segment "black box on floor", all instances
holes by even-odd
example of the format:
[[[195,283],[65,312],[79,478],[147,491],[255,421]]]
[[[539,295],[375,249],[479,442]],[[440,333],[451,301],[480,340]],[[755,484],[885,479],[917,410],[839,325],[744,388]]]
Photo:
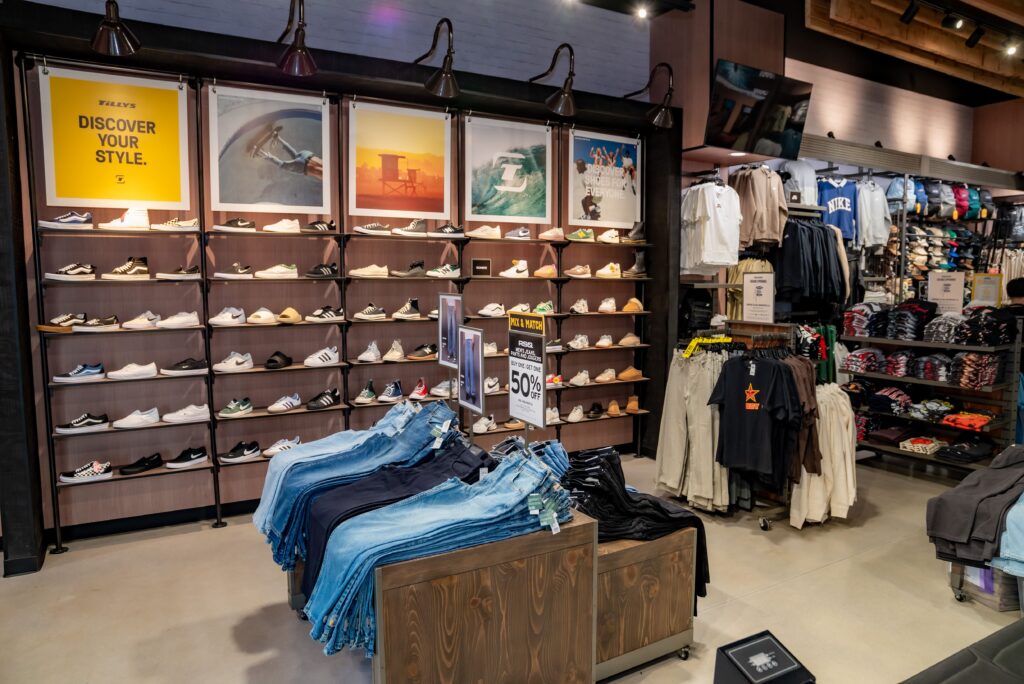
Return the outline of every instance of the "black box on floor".
[[[767,630],[720,647],[717,652],[713,684],[812,684],[817,680],[778,640],[771,632]]]

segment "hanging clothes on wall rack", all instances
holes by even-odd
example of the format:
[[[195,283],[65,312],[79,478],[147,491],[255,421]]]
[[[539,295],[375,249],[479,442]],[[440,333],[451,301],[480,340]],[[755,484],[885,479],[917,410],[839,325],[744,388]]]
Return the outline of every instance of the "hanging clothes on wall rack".
[[[729,176],[729,183],[736,191],[739,197],[742,217],[740,229],[740,247],[745,247],[758,242],[781,243],[783,231],[788,214],[786,194],[781,177],[765,165],[759,165],[752,167],[742,166]]]
[[[684,189],[681,207],[681,236],[680,273],[684,275],[715,275],[720,268],[736,265],[738,258],[741,218],[740,199],[734,189],[722,183],[716,172],[713,178],[702,178],[688,188]]]

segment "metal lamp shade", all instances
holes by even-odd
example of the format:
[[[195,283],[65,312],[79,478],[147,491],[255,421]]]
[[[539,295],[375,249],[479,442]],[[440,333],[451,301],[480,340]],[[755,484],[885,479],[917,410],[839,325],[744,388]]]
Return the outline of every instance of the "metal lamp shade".
[[[571,89],[571,81],[567,81],[563,87],[554,93],[545,100],[548,109],[555,114],[565,117],[570,117],[574,116],[576,112],[574,98]]]
[[[459,95],[460,91],[455,77],[452,71],[452,65],[453,59],[450,53],[445,56],[441,69],[436,72],[426,81],[425,86],[427,90],[436,96],[447,99],[455,98]]]
[[[119,17],[119,10],[115,0],[106,1],[105,16],[98,27],[91,46],[96,53],[113,56],[128,56],[134,54],[141,47],[141,43],[128,27],[122,23]]]
[[[673,127],[674,123],[674,118],[669,105],[672,95],[671,88],[666,94],[663,100],[660,104],[649,110],[647,116],[650,123],[659,128],[668,129]]]
[[[314,59],[305,44],[305,30],[301,24],[296,30],[293,42],[285,52],[278,64],[279,68],[288,75],[301,77],[310,76],[318,72]]]

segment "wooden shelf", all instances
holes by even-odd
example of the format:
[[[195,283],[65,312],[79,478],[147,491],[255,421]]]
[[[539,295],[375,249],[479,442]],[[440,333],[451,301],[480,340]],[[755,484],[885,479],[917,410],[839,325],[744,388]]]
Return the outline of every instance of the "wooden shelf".
[[[970,464],[964,464],[937,459],[934,454],[926,454],[908,451],[892,446],[876,444],[865,441],[858,441],[857,444],[858,449],[870,450],[878,452],[893,454],[919,460],[925,461],[952,468],[956,468],[970,470],[979,470],[987,468],[990,462],[989,459],[976,463]]]
[[[246,278],[242,279],[234,278],[221,278],[216,276],[207,278],[207,281],[213,283],[241,283],[245,284],[262,283],[272,283],[276,284],[287,283],[334,283],[341,282],[344,278],[339,276],[320,278],[313,278],[301,276],[294,278]]]
[[[269,369],[261,366],[257,366],[249,369],[231,372],[214,371],[214,374],[219,377],[243,376],[258,373],[277,373],[286,372],[309,371],[343,369],[349,365],[346,362],[342,361],[338,363],[326,366],[306,366],[301,363],[296,363],[282,368],[274,369]]]
[[[273,328],[287,328],[317,326],[343,326],[347,325],[351,322],[345,319],[340,320],[311,322],[307,321],[303,321],[296,323],[281,323],[277,322],[265,324],[245,323],[230,325],[210,325],[211,332],[224,330],[262,328],[262,329]]]
[[[645,349],[650,348],[650,344],[643,344],[628,346],[613,345],[609,347],[597,348],[599,347],[589,347],[582,349],[573,349],[569,348],[567,343],[563,343],[564,349],[560,351],[548,352],[548,354],[555,355],[564,355],[582,353],[604,352],[627,351],[639,349]]]
[[[309,232],[278,232],[262,231],[242,232],[222,231],[210,230],[205,233],[207,237],[239,237],[290,238],[324,238],[335,239],[341,234],[337,231]]]
[[[147,279],[129,280],[113,280],[97,278],[93,280],[62,281],[48,279],[44,276],[40,284],[46,287],[86,286],[88,287],[105,286],[134,286],[157,285],[172,285],[189,284],[193,285],[202,283],[201,279],[179,280],[159,279],[152,277]]]
[[[171,423],[162,420],[154,424],[139,427],[125,428],[117,428],[111,427],[101,430],[63,434],[55,432],[52,435],[53,439],[60,440],[88,436],[117,434],[149,430],[201,425],[208,426],[211,420],[209,419],[189,422]]]
[[[144,382],[171,380],[198,380],[203,381],[206,377],[205,370],[202,374],[190,375],[157,375],[152,377],[123,379],[118,379],[104,378],[93,380],[74,383],[61,383],[50,381],[47,386],[52,389],[60,389],[80,387],[91,387],[125,383]]]
[[[401,400],[394,402],[382,402],[375,400],[371,403],[361,404],[352,403],[351,409],[388,408],[407,401],[409,402],[422,404],[440,401],[447,401],[450,400],[442,397],[428,396],[423,399],[414,401],[405,396]]]
[[[354,318],[350,320],[350,323],[354,325],[379,324],[394,323],[404,324],[409,323],[422,323],[424,322],[437,323],[437,319],[432,319],[422,314],[421,317],[417,319],[397,319],[390,317],[378,320],[363,320]]]
[[[43,331],[44,336],[48,338],[59,338],[119,334],[167,333],[180,332],[204,332],[207,330],[206,326],[199,325],[180,328],[159,328],[137,329],[128,329],[120,328],[111,330],[92,332],[78,332],[70,331],[66,333],[62,333]]]
[[[459,276],[445,277],[415,276],[403,277],[390,275],[386,277],[378,277],[356,276],[347,275],[345,278],[350,281],[361,281],[386,282],[390,283],[399,282],[408,282],[412,281],[425,282],[431,281],[445,283],[461,281],[470,279]]]
[[[343,234],[344,239],[348,240],[365,241],[375,240],[417,242],[459,243],[469,242],[472,238],[464,237],[447,238],[437,237],[410,237],[398,235],[368,235],[350,232]]]
[[[92,480],[79,483],[66,483],[58,481],[57,488],[79,487],[128,480],[195,472],[212,471],[213,467],[208,458],[205,463],[184,468],[168,468],[164,466],[133,475],[121,475],[117,469],[131,464],[123,464],[119,466],[112,466],[113,474],[111,478],[100,480]]]
[[[199,228],[176,230],[151,230],[101,229],[97,228],[85,229],[63,229],[43,227],[37,227],[37,232],[41,235],[65,235],[79,237],[95,237],[99,236],[116,237],[145,237],[168,236],[200,236]]]
[[[1006,427],[1006,423],[998,418],[995,419],[980,430],[976,430],[969,428],[950,425],[912,417],[905,415],[896,415],[878,411],[874,411],[866,409],[858,409],[857,413],[867,415],[902,420],[947,430],[974,433],[986,433],[996,431]]]
[[[577,425],[592,422],[622,419],[640,415],[647,415],[651,412],[641,409],[634,413],[625,413],[623,408],[623,412],[622,415],[616,416],[611,416],[604,414],[598,418],[589,418],[585,417],[577,423],[570,423],[567,419],[568,414],[561,417],[563,421],[562,425]]]
[[[276,413],[271,413],[264,407],[254,408],[252,412],[244,415],[232,418],[223,418],[215,414],[215,419],[218,424],[225,424],[243,420],[265,418],[274,418],[299,415],[317,414],[348,410],[350,407],[343,402],[329,408],[314,410],[307,409],[304,404],[299,407],[286,412]]]
[[[994,346],[960,345],[942,342],[910,341],[895,340],[887,338],[848,336],[840,336],[841,341],[855,342],[868,345],[897,346],[911,348],[919,348],[962,351],[967,352],[986,352],[993,353],[1012,349],[1015,345],[1007,344]]]
[[[1003,390],[1009,387],[1009,383],[1000,383],[993,385],[980,388],[971,388],[963,387],[946,382],[928,380],[916,378],[911,376],[898,377],[882,373],[855,371],[838,371],[855,376],[895,383],[915,384],[941,388],[951,391],[982,392],[988,393]]]

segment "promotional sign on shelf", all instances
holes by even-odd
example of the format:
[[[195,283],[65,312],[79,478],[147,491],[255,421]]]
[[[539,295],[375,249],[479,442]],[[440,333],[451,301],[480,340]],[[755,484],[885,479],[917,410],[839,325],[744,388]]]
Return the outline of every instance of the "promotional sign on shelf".
[[[458,399],[460,405],[478,415],[483,415],[484,411],[483,339],[483,330],[459,325],[458,332],[458,342],[459,346],[458,357],[459,388]]]
[[[188,209],[190,202],[186,104],[188,91],[178,82],[51,67],[40,72],[40,101],[47,205],[59,206],[165,209]]]
[[[438,317],[438,364],[456,370],[458,369],[458,330],[463,320],[463,309],[462,296],[458,294],[439,294]]]
[[[744,273],[743,278],[743,296],[742,321],[766,323],[774,323],[775,283],[775,277],[773,273]]]
[[[937,310],[939,314],[948,313],[959,313],[963,310],[965,281],[965,274],[961,272],[949,272],[930,270],[928,274],[928,300],[937,304]]]
[[[509,415],[539,428],[545,428],[545,372],[546,364],[545,333],[545,319],[543,315],[528,313],[509,313]]]
[[[985,305],[998,307],[1002,304],[1003,284],[1003,274],[982,274],[976,273],[973,278],[972,291],[972,304]]]

